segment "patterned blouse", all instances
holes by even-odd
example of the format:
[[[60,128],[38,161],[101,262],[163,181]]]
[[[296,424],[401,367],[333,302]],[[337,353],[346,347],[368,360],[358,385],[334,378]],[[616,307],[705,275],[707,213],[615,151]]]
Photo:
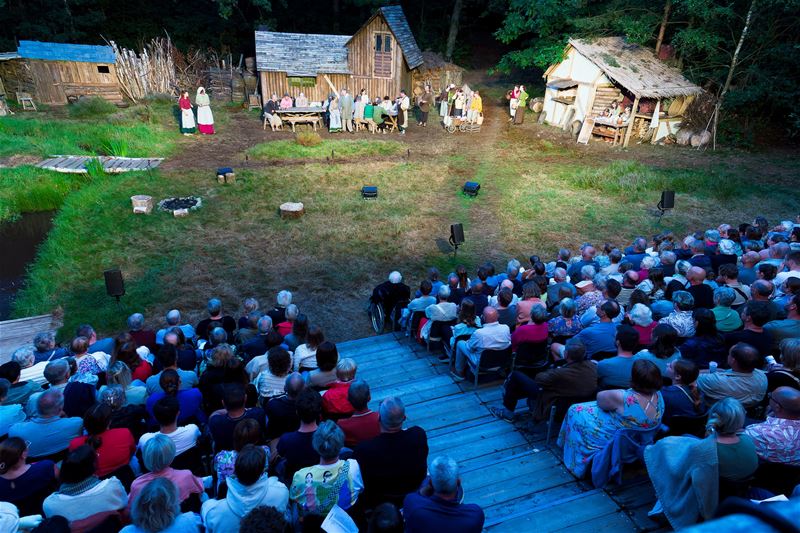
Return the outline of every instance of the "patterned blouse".
[[[797,445],[800,440],[800,420],[793,420],[770,417],[765,422],[748,426],[743,431],[753,440],[759,459],[770,462],[800,466],[800,449]]]
[[[695,332],[695,328],[694,319],[691,311],[676,311],[659,320],[659,324],[667,324],[675,328],[678,333],[679,337],[688,338],[694,336]]]

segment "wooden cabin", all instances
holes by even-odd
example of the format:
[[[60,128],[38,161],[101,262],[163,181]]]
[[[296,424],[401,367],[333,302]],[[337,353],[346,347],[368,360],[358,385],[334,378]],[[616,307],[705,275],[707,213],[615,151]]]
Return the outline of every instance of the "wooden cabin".
[[[17,52],[0,54],[0,76],[9,98],[15,98],[17,91],[31,94],[36,102],[59,105],[86,96],[97,96],[118,104],[123,104],[123,97],[119,89],[115,66],[115,54],[110,46],[102,46],[24,41],[20,41]]]
[[[263,102],[276,92],[281,98],[286,92],[294,98],[303,92],[310,101],[322,102],[333,91],[332,86],[339,90],[346,88],[354,95],[364,88],[371,98],[387,96],[394,98],[402,88],[410,92],[412,88],[412,71],[423,64],[423,58],[400,5],[381,7],[353,36],[290,33],[259,31],[255,32],[257,70],[258,68]]]
[[[431,85],[433,93],[437,94],[450,85],[462,86],[464,68],[446,61],[439,53],[427,50],[422,53],[424,61],[423,64],[412,72],[413,90],[416,94],[421,94],[424,90],[424,85]]]
[[[694,97],[703,92],[702,88],[687,80],[679,70],[659,60],[651,50],[635,44],[628,43],[621,36],[592,39],[571,39],[565,50],[562,62],[551,65],[545,72],[546,86],[543,109],[545,123],[576,131],[586,119],[600,117],[613,100],[632,105],[633,127],[624,128],[624,147],[634,132],[640,136],[649,135],[651,143],[676,132],[680,127],[683,114]],[[655,126],[655,135],[650,135],[650,126]]]

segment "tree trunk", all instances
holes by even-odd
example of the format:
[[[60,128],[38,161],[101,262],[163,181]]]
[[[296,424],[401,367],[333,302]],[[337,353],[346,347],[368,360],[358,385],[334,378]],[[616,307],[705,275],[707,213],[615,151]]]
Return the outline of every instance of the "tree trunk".
[[[660,26],[656,44],[655,47],[655,52],[657,56],[662,45],[665,34],[666,29],[669,19],[671,8],[671,0],[666,0],[664,10],[662,21]]]
[[[452,59],[455,47],[457,34],[459,29],[460,15],[462,8],[463,0],[455,0],[450,22],[450,27],[446,46],[445,59],[450,62]]]
[[[716,150],[716,141],[717,127],[719,120],[719,115],[723,102],[725,96],[729,89],[738,61],[738,57],[749,29],[752,17],[757,0],[752,0],[746,16],[744,25],[734,53],[732,59],[728,74],[719,96],[717,100],[713,114],[712,143],[712,149]]]

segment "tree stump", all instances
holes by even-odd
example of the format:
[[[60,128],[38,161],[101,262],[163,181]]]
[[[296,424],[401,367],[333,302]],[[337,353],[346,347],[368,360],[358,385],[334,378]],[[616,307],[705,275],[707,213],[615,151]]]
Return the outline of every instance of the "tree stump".
[[[280,205],[280,214],[281,218],[286,219],[293,219],[302,217],[305,212],[303,203],[295,202],[287,202]]]

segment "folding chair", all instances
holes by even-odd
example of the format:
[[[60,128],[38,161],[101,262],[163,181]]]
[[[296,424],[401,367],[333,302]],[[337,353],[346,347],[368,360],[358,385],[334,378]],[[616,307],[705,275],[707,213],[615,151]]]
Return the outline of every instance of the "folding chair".
[[[546,339],[545,341],[537,343],[528,342],[520,343],[514,356],[513,355],[511,370],[520,370],[530,377],[534,377],[538,373],[547,369],[550,364],[549,352]]]
[[[16,99],[18,104],[22,106],[23,111],[29,110],[38,111],[38,110],[31,94],[26,92],[16,92]]]
[[[493,372],[498,373],[507,371],[512,361],[512,351],[510,347],[500,350],[483,350],[479,356],[477,363],[474,363],[467,357],[468,368],[474,374],[474,387],[478,388],[478,382],[479,374],[483,373],[485,374]]]
[[[428,352],[431,352],[431,345],[435,343],[443,343],[446,335],[448,342],[452,334],[451,327],[457,323],[455,319],[448,321],[432,321],[428,338],[426,341],[426,348]]]

